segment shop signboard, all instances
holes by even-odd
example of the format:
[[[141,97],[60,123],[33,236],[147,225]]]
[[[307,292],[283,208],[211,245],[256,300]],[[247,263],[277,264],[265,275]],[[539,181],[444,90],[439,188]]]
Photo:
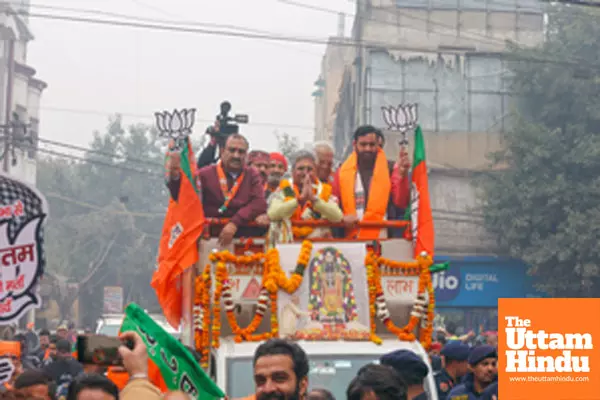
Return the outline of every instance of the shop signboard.
[[[517,261],[509,260],[505,261],[490,257],[466,257],[459,260],[438,257],[435,262],[450,261],[450,269],[432,276],[435,293],[437,307],[481,307],[496,308],[498,298],[515,298],[544,297],[534,287],[532,278],[527,273],[527,266]]]

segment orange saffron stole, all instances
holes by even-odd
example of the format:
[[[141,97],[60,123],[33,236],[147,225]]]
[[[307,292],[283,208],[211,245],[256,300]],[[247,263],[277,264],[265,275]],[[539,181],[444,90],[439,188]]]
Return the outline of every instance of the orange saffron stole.
[[[375,162],[373,174],[370,184],[369,191],[369,196],[362,221],[369,222],[380,222],[384,221],[387,213],[391,183],[388,164],[384,151],[380,149]],[[358,173],[357,160],[356,152],[352,152],[348,159],[341,165],[339,174],[341,202],[343,209],[345,215],[356,215],[355,186]],[[346,236],[350,238],[372,240],[379,238],[381,228],[362,228],[353,230]]]

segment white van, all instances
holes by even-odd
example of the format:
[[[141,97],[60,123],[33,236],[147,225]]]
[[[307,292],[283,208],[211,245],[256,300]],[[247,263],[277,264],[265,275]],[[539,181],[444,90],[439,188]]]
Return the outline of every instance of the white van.
[[[426,378],[425,385],[429,400],[438,400],[433,374],[427,353],[418,342],[403,342],[396,339],[389,339],[378,345],[371,342],[315,341],[300,341],[296,342],[305,350],[309,358],[309,389],[324,388],[332,392],[336,399],[346,398],[346,389],[361,367],[370,363],[378,363],[378,359],[384,354],[401,349],[411,350],[421,357],[430,368],[430,372]],[[254,352],[260,343],[252,342],[237,343],[229,338],[223,338],[219,348],[214,353],[216,366],[212,370],[216,383],[233,399],[246,397],[254,393],[253,364]]]

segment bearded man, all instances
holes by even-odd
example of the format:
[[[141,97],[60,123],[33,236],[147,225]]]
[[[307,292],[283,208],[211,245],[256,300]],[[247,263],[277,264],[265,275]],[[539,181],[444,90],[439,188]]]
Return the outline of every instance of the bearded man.
[[[286,173],[288,169],[288,161],[285,156],[281,153],[277,152],[271,152],[270,155],[270,159],[268,171],[267,185],[265,191],[265,197],[268,199],[271,194],[277,190],[282,179]]]
[[[334,175],[333,192],[339,199],[344,215],[344,222],[347,228],[344,236],[351,239],[368,240],[397,236],[391,229],[387,233],[385,229],[375,228],[358,228],[359,222],[382,222],[386,220],[402,219],[405,211],[398,206],[406,207],[408,202],[410,189],[408,175],[409,164],[406,152],[400,152],[397,163],[387,161],[384,151],[381,146],[384,142],[382,131],[372,126],[366,125],[358,128],[354,133],[353,146],[354,150]],[[398,174],[398,181],[393,177]]]

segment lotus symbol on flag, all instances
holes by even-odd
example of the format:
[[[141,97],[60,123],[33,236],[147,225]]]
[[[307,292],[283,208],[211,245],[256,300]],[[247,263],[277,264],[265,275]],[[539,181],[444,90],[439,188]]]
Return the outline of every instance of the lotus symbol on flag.
[[[192,108],[190,109],[173,110],[173,112],[164,111],[155,113],[156,125],[160,136],[170,141],[170,151],[182,151],[185,140],[192,132],[192,128],[194,124],[196,109]]]
[[[382,112],[383,120],[387,126],[388,131],[389,130],[400,132],[403,137],[403,142],[407,142],[405,136],[407,131],[414,129],[417,125],[418,119],[418,105],[415,103],[409,103],[405,104],[401,104],[397,106],[381,106]]]

